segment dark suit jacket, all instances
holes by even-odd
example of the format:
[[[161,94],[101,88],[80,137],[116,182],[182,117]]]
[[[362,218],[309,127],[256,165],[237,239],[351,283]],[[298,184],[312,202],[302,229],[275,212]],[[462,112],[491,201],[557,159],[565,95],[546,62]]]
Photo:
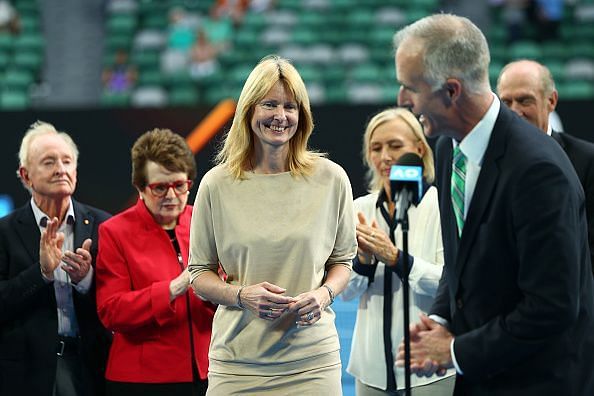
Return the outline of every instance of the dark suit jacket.
[[[592,269],[594,274],[594,144],[567,134],[553,131],[552,136],[561,146],[569,158],[576,172],[584,190],[586,199],[586,208],[588,227],[588,234]]]
[[[437,178],[444,245],[445,268],[431,312],[449,320],[450,329],[455,336],[454,353],[463,375],[457,377],[455,395],[594,395],[594,323],[593,319],[594,299],[583,191],[569,161],[558,145],[547,136],[502,106],[488,144],[461,238],[458,238],[450,194],[452,151],[451,139],[442,138],[437,144]]]
[[[41,275],[39,260],[39,245],[40,233],[29,202],[0,220],[0,395],[36,395],[51,396],[56,372],[56,352],[58,323],[54,288],[53,283],[46,284]],[[94,388],[102,392],[105,364],[109,346],[109,334],[101,325],[97,316],[94,287],[85,296],[73,290],[74,305],[79,326],[84,359],[95,381]],[[81,247],[85,238],[92,238],[91,254],[95,260],[97,249],[97,226],[109,217],[107,213],[72,200],[76,221],[74,227],[74,248]]]

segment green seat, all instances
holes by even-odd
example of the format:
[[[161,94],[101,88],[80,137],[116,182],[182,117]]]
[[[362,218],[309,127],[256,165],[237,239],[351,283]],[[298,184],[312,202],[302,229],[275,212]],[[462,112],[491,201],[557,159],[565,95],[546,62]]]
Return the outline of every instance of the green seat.
[[[422,18],[428,15],[429,15],[429,13],[426,9],[417,7],[410,9],[406,11],[406,16],[407,24],[413,23]]]
[[[42,53],[38,52],[32,52],[28,51],[26,52],[18,52],[14,54],[13,62],[16,67],[20,68],[24,68],[35,72],[39,70],[41,66],[43,59]]]
[[[244,28],[235,34],[235,42],[236,46],[243,48],[249,48],[257,46],[259,44],[258,41],[259,33],[255,30]]]
[[[29,104],[29,98],[26,91],[3,91],[0,95],[0,108],[4,110],[19,110],[27,108]]]
[[[591,82],[579,81],[569,81],[562,84],[559,84],[557,88],[559,93],[559,97],[565,100],[577,99],[581,100],[586,99],[594,99],[594,87]]]
[[[390,26],[375,26],[369,33],[368,37],[370,45],[381,48],[389,55],[392,44],[393,37],[395,33],[395,29]]]
[[[39,19],[37,15],[31,14],[24,14],[26,15],[21,15],[20,19],[20,23],[22,31],[25,32],[31,33],[35,33],[40,31],[39,26]]]
[[[165,82],[162,74],[157,68],[152,70],[141,70],[139,74],[138,81],[139,85],[146,86],[157,85],[161,85]]]
[[[324,80],[327,85],[335,85],[344,82],[347,74],[342,64],[337,63],[328,66],[324,71],[323,76]]]
[[[316,28],[317,26],[326,25],[327,19],[325,15],[318,12],[302,11],[299,16],[299,26],[310,26],[315,25],[312,27]]]
[[[594,42],[582,41],[580,40],[570,45],[570,49],[571,57],[586,58],[594,59]]]
[[[506,42],[508,35],[508,31],[504,24],[493,24],[486,33],[487,38],[489,43],[489,48],[493,45],[500,45]]]
[[[106,46],[109,51],[113,51],[119,49],[127,49],[131,47],[133,39],[133,34],[109,34],[106,39]]]
[[[393,104],[394,106],[398,101],[398,97],[400,86],[396,84],[392,83],[394,84],[388,84],[383,87],[382,92],[382,102],[387,105]]]
[[[332,0],[332,6],[333,8],[337,8],[350,9],[358,5],[357,0]]]
[[[37,51],[41,51],[44,46],[44,40],[41,34],[33,33],[23,33],[15,39],[14,44],[15,50],[20,51],[26,50]]]
[[[258,13],[248,12],[245,16],[242,22],[242,27],[249,30],[256,31],[261,31],[265,27],[266,23],[265,15],[262,13]]]
[[[303,80],[307,84],[315,83],[322,81],[323,77],[323,72],[316,67],[309,65],[298,65],[297,68]]]
[[[160,51],[148,50],[138,51],[132,54],[131,61],[135,64],[141,69],[158,69],[160,64],[160,58],[161,54]]]
[[[129,34],[133,33],[135,29],[137,24],[137,20],[136,15],[132,14],[125,14],[113,14],[107,21],[107,31],[113,34]]]
[[[7,50],[12,49],[13,45],[14,45],[14,39],[12,35],[7,33],[1,33],[0,36],[0,50]]]
[[[319,40],[319,34],[316,34],[316,31],[302,26],[302,27],[298,28],[293,31],[292,38],[293,43],[306,46],[316,44]]]
[[[371,27],[375,22],[375,15],[370,9],[362,8],[355,7],[346,17],[346,23],[353,28],[363,27],[364,28]]]
[[[506,45],[498,44],[500,45],[495,45],[489,46],[491,58],[492,63],[493,62],[499,62],[506,63],[509,59],[509,51],[507,46]]]
[[[237,100],[241,91],[241,86],[212,86],[207,89],[205,96],[205,101],[209,104],[213,105],[223,100],[228,99],[232,99]]]
[[[160,13],[153,14],[147,15],[141,19],[141,24],[143,28],[150,29],[154,29],[163,30],[167,29],[168,25],[168,20],[166,14]]]
[[[172,89],[169,93],[169,104],[172,106],[193,106],[198,104],[199,100],[199,96],[197,91],[194,87],[190,86],[186,86],[184,87],[176,87]]]
[[[382,71],[379,67],[374,64],[369,63],[365,63],[357,66],[350,72],[350,78],[358,82],[376,82],[382,80],[384,75]]]
[[[432,13],[438,9],[440,1],[438,0],[415,0],[414,3],[415,6],[420,8],[424,8],[427,12]]]
[[[12,69],[7,70],[4,76],[3,83],[5,87],[24,90],[28,88],[32,84],[34,79],[33,74],[29,71],[21,69]]]
[[[0,51],[0,70],[4,70],[9,64],[11,59],[11,57],[9,53],[4,51]]]
[[[325,93],[325,99],[326,103],[333,104],[340,104],[348,102],[348,96],[346,88],[341,84],[338,84],[327,87]]]
[[[302,0],[279,0],[276,7],[278,9],[286,9],[295,10],[299,11],[302,10]]]
[[[528,41],[519,41],[512,44],[509,48],[509,52],[511,59],[532,59],[537,60],[542,57],[542,52],[540,46],[536,42]]]
[[[21,15],[24,14],[35,14],[39,13],[39,10],[40,6],[38,2],[38,0],[18,0],[17,2],[13,1],[14,4],[17,9]]]
[[[504,63],[496,61],[492,61],[489,65],[489,80],[492,82],[496,82],[501,71],[504,66]]]
[[[568,44],[561,41],[549,41],[541,44],[542,54],[545,59],[542,60],[544,61],[549,59],[554,60],[567,60],[572,55],[570,46]]]
[[[100,101],[101,105],[108,107],[127,107],[130,102],[130,93],[119,93],[103,92]]]
[[[231,70],[228,74],[228,79],[231,84],[236,84],[243,85],[251,71],[253,67],[248,65],[238,65]]]

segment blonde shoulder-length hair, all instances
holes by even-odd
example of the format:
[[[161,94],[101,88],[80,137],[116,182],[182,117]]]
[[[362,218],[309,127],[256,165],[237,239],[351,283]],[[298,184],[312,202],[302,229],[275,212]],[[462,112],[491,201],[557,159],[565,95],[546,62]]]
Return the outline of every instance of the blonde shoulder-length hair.
[[[289,142],[288,165],[289,170],[293,176],[304,176],[309,174],[313,171],[315,159],[325,155],[309,150],[307,146],[308,140],[312,133],[314,125],[308,97],[304,82],[295,68],[287,59],[274,55],[269,55],[261,60],[248,76],[240,95],[231,127],[225,138],[223,146],[216,157],[217,164],[224,164],[235,179],[244,179],[244,170],[248,167],[254,151],[254,134],[251,128],[251,119],[254,112],[254,108],[265,96],[278,81],[282,82],[295,99],[299,109],[299,119],[296,133]]]
[[[421,143],[424,147],[424,154],[422,155],[423,167],[423,176],[426,182],[432,183],[435,177],[433,153],[425,137],[422,126],[413,113],[404,108],[389,108],[380,112],[371,118],[367,125],[363,138],[363,149],[362,153],[363,161],[367,168],[368,189],[371,192],[380,190],[383,186],[383,182],[381,177],[374,168],[370,158],[370,144],[373,134],[378,127],[386,122],[399,118],[407,124],[417,142]]]

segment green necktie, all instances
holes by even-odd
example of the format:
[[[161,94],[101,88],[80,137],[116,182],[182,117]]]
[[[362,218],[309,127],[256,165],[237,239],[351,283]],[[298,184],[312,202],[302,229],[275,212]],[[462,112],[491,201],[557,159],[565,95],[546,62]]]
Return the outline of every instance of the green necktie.
[[[461,236],[464,223],[464,204],[465,188],[466,166],[467,159],[463,152],[460,149],[458,145],[454,150],[453,157],[453,169],[451,181],[451,192],[452,202],[458,228],[458,235]]]

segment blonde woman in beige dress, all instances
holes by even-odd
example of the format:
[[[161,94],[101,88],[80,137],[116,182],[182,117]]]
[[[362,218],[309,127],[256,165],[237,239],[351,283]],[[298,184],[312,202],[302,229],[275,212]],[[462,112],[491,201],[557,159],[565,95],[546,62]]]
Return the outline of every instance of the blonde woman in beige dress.
[[[313,129],[313,121],[305,85],[296,70],[286,59],[271,55],[263,59],[250,74],[241,93],[233,123],[217,159],[219,164],[203,177],[196,198],[191,228],[189,265],[192,286],[198,295],[219,304],[214,320],[209,359],[209,395],[341,395],[341,367],[338,338],[331,303],[349,281],[352,258],[356,255],[355,221],[350,183],[343,169],[320,154],[308,150],[307,143]],[[227,275],[228,283],[223,282],[217,273],[219,261]]]

